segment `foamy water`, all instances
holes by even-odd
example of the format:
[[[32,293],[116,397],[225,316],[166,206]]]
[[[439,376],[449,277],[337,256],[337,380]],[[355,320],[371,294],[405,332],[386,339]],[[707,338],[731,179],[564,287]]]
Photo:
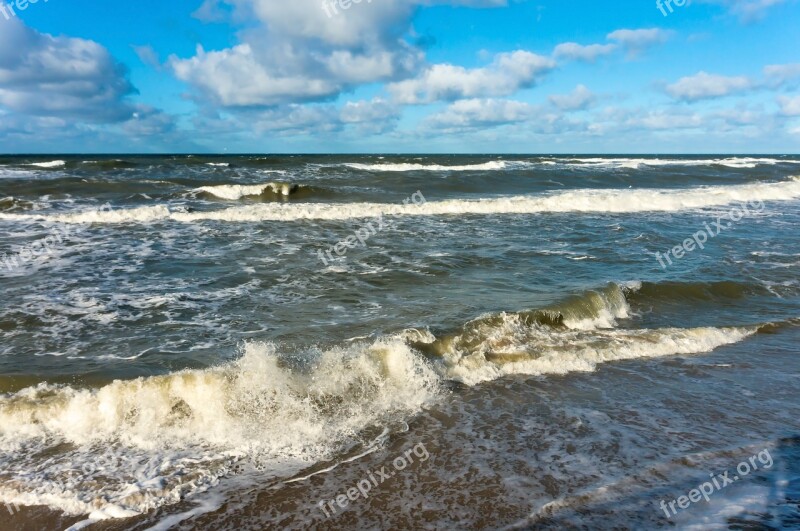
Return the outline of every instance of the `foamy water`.
[[[187,223],[207,221],[248,222],[267,221],[328,220],[344,220],[386,216],[445,216],[552,213],[582,213],[624,214],[647,212],[677,212],[743,203],[752,206],[767,201],[791,201],[800,198],[800,176],[782,182],[669,190],[581,190],[535,196],[522,196],[468,200],[429,201],[423,205],[381,204],[377,203],[335,204],[263,204],[202,212],[181,212],[164,205],[106,211],[89,211],[50,216],[0,213],[0,219],[62,223],[148,223],[165,220]],[[258,195],[268,188],[273,189],[277,185],[271,184],[245,187],[235,184],[197,189],[227,199],[239,199],[248,195]],[[279,185],[278,193],[288,195],[290,185]]]
[[[780,156],[632,157],[165,157],[83,158],[50,156],[0,159],[0,289],[0,502],[16,504],[9,525],[83,529],[103,520],[145,528],[227,529],[247,525],[301,529],[317,526],[483,528],[581,526],[588,510],[614,525],[648,529],[666,525],[657,505],[761,449],[774,449],[776,464],[705,511],[687,512],[679,526],[741,521],[765,525],[747,506],[792,518],[790,479],[800,457],[789,440],[800,430],[796,388],[800,284],[798,278],[800,159]],[[317,502],[332,499],[423,442],[431,458],[407,468],[329,521]],[[751,213],[664,269],[657,259],[733,208]],[[425,196],[425,203],[407,201],[416,192]],[[372,223],[368,239],[352,243]]]

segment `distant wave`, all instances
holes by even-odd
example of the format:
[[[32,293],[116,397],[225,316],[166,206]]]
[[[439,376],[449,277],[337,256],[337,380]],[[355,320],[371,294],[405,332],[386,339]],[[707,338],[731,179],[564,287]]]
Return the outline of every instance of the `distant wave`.
[[[623,157],[619,158],[596,157],[592,158],[573,158],[564,157],[558,158],[523,161],[492,161],[478,164],[450,166],[435,164],[401,163],[379,163],[375,164],[353,163],[345,163],[343,166],[362,171],[385,172],[400,172],[423,171],[437,172],[460,171],[490,171],[513,170],[539,166],[552,167],[620,169],[639,169],[643,167],[676,166],[711,166],[715,165],[733,168],[755,168],[760,165],[773,165],[781,163],[794,164],[800,164],[799,160],[786,160],[771,158],[734,157],[715,159],[671,159]]]
[[[120,159],[107,159],[103,160],[90,160],[82,161],[82,165],[86,165],[103,170],[124,169],[136,168],[138,165],[132,162]]]
[[[54,160],[56,161],[42,162],[38,162],[27,164],[29,166],[33,166],[43,168],[51,168],[62,167],[66,165],[66,162],[63,160]]]
[[[408,163],[385,163],[377,164],[347,163],[343,166],[363,171],[392,172],[429,171],[441,172],[448,171],[492,171],[508,169],[513,164],[520,164],[518,163],[510,163],[506,161],[492,161],[486,163],[480,164],[453,166],[416,164]]]
[[[51,221],[65,223],[142,223],[169,220],[186,223],[209,221],[248,222],[271,221],[324,220],[346,220],[385,216],[446,216],[557,213],[581,212],[586,213],[617,214],[648,212],[676,212],[729,205],[737,202],[760,201],[778,202],[800,198],[800,176],[786,181],[725,186],[712,186],[683,189],[605,189],[599,190],[585,189],[532,196],[522,196],[468,200],[462,199],[431,201],[421,205],[369,203],[271,203],[231,207],[219,210],[199,212],[173,211],[166,205],[161,205],[101,212],[93,211],[44,216],[0,213],[0,219],[24,221]],[[239,197],[240,190],[230,190],[230,197]]]
[[[663,159],[641,158],[579,158],[577,159],[554,159],[546,162],[552,164],[560,164],[573,167],[602,168],[619,168],[638,169],[644,166],[701,166],[716,165],[734,168],[754,168],[760,165],[774,165],[780,163],[791,163],[800,164],[800,161],[769,158],[736,158],[714,159]]]

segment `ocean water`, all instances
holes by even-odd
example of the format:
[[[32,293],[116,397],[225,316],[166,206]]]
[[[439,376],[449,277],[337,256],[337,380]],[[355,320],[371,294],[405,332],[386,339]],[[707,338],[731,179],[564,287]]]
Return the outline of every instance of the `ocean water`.
[[[800,529],[800,156],[611,157],[569,156],[387,156],[97,156],[0,157],[0,529],[550,529],[577,528]],[[674,500],[748,461],[748,474],[683,509]]]

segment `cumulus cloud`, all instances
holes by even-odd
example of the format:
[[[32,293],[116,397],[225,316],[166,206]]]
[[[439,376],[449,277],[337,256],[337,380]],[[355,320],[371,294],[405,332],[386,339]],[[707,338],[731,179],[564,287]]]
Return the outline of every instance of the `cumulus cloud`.
[[[283,104],[329,100],[361,84],[394,81],[410,77],[423,65],[423,52],[405,40],[418,5],[445,4],[478,7],[497,7],[506,5],[506,0],[383,0],[365,5],[351,4],[345,14],[339,4],[336,15],[330,5],[317,0],[293,0],[289,2],[276,2],[272,0],[207,0],[194,15],[205,20],[217,20],[228,8],[234,21],[247,21],[251,27],[240,33],[240,43],[230,48],[209,52],[198,46],[195,56],[185,59],[171,56],[169,64],[176,76],[198,89],[201,97],[223,107],[265,107]]]
[[[702,71],[697,74],[685,77],[666,87],[667,93],[675,99],[692,102],[704,99],[718,98],[746,91],[752,88],[755,84],[749,78],[742,76],[730,77],[712,74]]]
[[[541,109],[524,102],[501,99],[469,99],[455,102],[447,107],[444,111],[431,116],[426,120],[426,124],[434,128],[444,129],[448,128],[465,129],[480,127],[489,127],[527,121],[536,115]]]
[[[800,63],[796,63],[792,64],[772,65],[765,66],[763,70],[765,76],[770,84],[776,86],[780,86],[800,78]]]
[[[568,42],[557,45],[554,51],[555,58],[594,63],[600,57],[608,55],[614,52],[618,47],[614,44],[602,44],[582,45],[572,42]]]
[[[343,124],[355,126],[359,131],[376,134],[384,133],[394,129],[400,117],[400,109],[392,103],[380,98],[376,98],[370,101],[365,101],[347,102],[342,108],[340,112],[340,118]]]
[[[438,101],[453,101],[459,99],[505,96],[512,94],[520,89],[532,87],[542,76],[556,67],[555,60],[523,50],[498,54],[490,65],[483,68],[469,69],[459,66],[444,64],[433,65],[416,78],[395,83],[389,85],[388,89],[397,103],[408,104],[430,103]]]
[[[71,118],[95,123],[120,122],[131,117],[133,109],[125,98],[136,91],[126,78],[126,69],[112,57],[104,47],[90,40],[62,36],[56,37],[38,32],[24,25],[17,18],[6,21],[0,37],[0,106],[27,115]]]
[[[380,98],[370,100],[350,101],[341,106],[323,103],[288,104],[265,109],[256,109],[245,112],[205,112],[193,120],[196,129],[211,133],[215,136],[233,140],[252,139],[254,134],[259,135],[266,134],[272,137],[316,136],[335,133],[339,136],[344,133],[355,132],[361,135],[387,133],[395,128],[400,117],[400,110],[393,104]]]
[[[608,40],[617,42],[627,50],[630,55],[637,55],[646,49],[653,46],[667,42],[671,36],[672,32],[658,28],[647,28],[645,29],[623,29],[617,30],[607,35]]]
[[[577,86],[575,90],[569,94],[561,95],[553,95],[549,97],[549,101],[555,106],[564,111],[584,110],[590,107],[596,100],[596,96],[585,86],[581,84]]]

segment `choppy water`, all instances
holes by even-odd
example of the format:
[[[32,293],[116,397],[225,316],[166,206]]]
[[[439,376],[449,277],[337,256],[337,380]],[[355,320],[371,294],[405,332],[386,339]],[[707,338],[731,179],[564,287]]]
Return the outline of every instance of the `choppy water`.
[[[97,529],[190,529],[394,527],[435,528],[661,527],[800,526],[798,351],[800,336],[800,157],[398,157],[394,156],[84,157],[0,158],[0,500],[8,506],[8,525],[57,529],[94,522]],[[658,507],[766,449],[776,463],[668,519]],[[341,493],[421,443],[430,455],[329,518],[317,504]]]

